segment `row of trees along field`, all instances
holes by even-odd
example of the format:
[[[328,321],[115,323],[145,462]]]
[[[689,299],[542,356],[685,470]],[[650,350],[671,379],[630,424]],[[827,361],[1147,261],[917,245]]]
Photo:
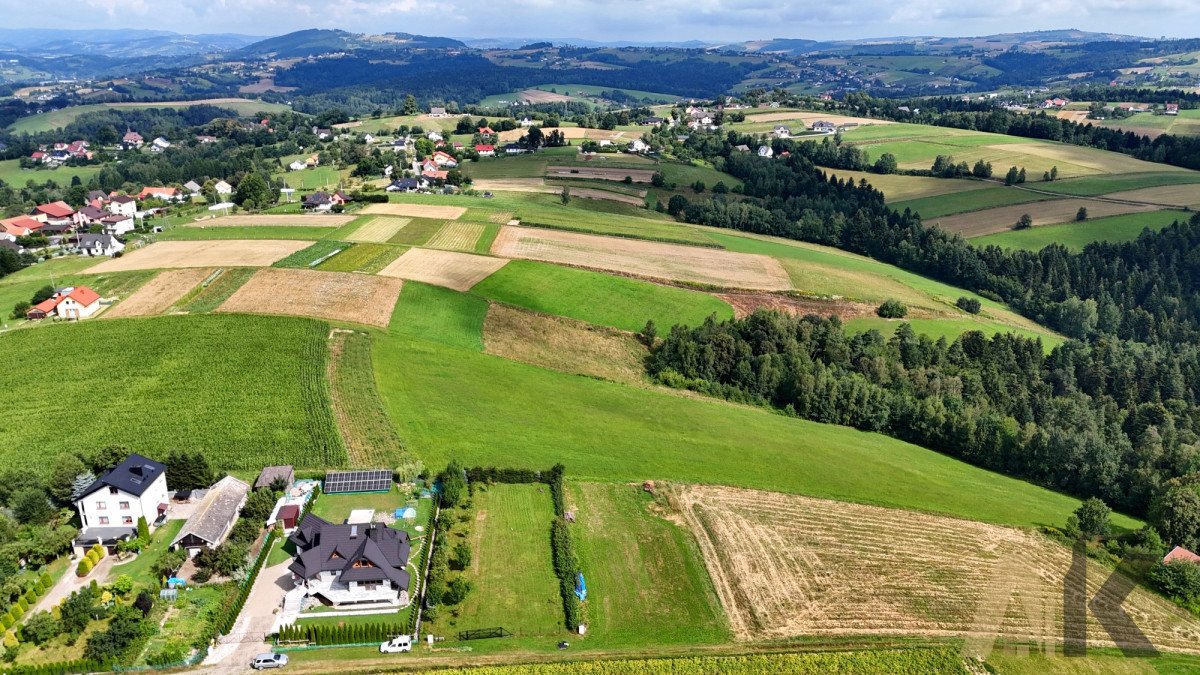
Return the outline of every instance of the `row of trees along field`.
[[[673,332],[651,361],[651,370],[668,382],[734,398],[766,402],[806,417],[883,431],[989,467],[1084,496],[1097,496],[1134,514],[1148,515],[1156,498],[1189,492],[1192,497],[1160,500],[1178,513],[1163,513],[1159,523],[1175,522],[1164,535],[1197,544],[1200,537],[1200,494],[1192,480],[1200,466],[1200,277],[1200,215],[1124,244],[1091,244],[1078,254],[1056,245],[1034,252],[974,247],[959,237],[923,225],[916,214],[887,209],[882,194],[865,183],[828,178],[800,151],[770,162],[732,150],[737,145],[755,143],[751,137],[694,134],[676,151],[705,158],[744,182],[745,201],[717,196],[678,209],[687,221],[826,244],[862,254],[1004,301],[1029,317],[1075,338],[1045,355],[1041,343],[1011,335],[991,339],[971,332],[952,342],[934,342],[902,328],[891,341],[872,334],[847,339],[831,320],[785,321],[754,319]]]

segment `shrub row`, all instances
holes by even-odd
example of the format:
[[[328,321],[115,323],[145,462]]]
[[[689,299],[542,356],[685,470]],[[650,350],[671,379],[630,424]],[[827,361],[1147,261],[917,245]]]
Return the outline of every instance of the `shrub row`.
[[[543,481],[543,472],[530,469],[525,469],[489,467],[475,467],[466,470],[468,481],[475,482],[511,484],[533,483]]]
[[[388,640],[405,632],[405,625],[398,623],[372,623],[367,624],[336,626],[302,626],[290,625],[282,628],[278,636],[278,643],[305,642],[314,645],[332,645],[378,643]]]
[[[14,604],[8,607],[0,610],[0,625],[4,630],[15,629],[27,611],[36,604],[37,600],[41,598],[54,583],[48,573],[43,573],[38,580],[29,586],[25,593],[19,596]]]
[[[88,551],[83,558],[81,558],[77,566],[76,571],[77,576],[84,577],[88,575],[104,556],[106,552],[99,544],[95,544]]]
[[[67,675],[77,673],[89,673],[102,672],[110,669],[109,665],[102,662],[87,659],[34,665],[13,665],[5,668],[6,675]]]
[[[582,610],[580,601],[574,592],[576,577],[579,571],[579,566],[567,524],[563,519],[555,517],[551,527],[551,544],[554,570],[559,579],[565,617],[565,625],[570,630],[575,631],[581,622]]]

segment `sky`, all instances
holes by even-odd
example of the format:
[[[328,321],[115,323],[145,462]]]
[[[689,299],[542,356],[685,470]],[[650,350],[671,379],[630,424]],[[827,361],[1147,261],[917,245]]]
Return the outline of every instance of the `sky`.
[[[695,40],[718,42],[776,38],[839,39],[909,35],[967,36],[1033,30],[1069,28],[1155,37],[1200,37],[1200,0],[837,0],[832,2],[755,0],[413,0],[41,0],[33,13],[28,0],[0,0],[0,14],[10,28],[135,28],[168,30],[185,33],[240,33],[254,35],[277,35],[304,28],[334,28],[373,33],[394,31],[453,37],[536,37],[642,41]]]

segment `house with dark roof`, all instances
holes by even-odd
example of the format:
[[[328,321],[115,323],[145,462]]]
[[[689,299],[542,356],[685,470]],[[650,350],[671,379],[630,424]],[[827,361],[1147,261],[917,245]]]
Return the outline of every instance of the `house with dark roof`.
[[[429,188],[429,180],[422,176],[403,178],[395,180],[384,189],[389,192],[418,192]]]
[[[117,542],[136,536],[138,519],[143,517],[152,527],[165,517],[168,505],[168,495],[165,465],[135,453],[130,455],[114,468],[101,476],[83,491],[75,503],[83,529],[73,543],[78,553],[98,542],[114,553]]]
[[[105,256],[111,257],[124,250],[125,244],[110,234],[92,234],[86,233],[75,235],[71,238],[71,242],[81,254],[98,257]],[[132,224],[132,219],[121,216],[113,216],[121,220],[113,222],[113,227]]]
[[[193,557],[206,548],[215,548],[225,541],[238,518],[241,508],[245,505],[250,489],[249,484],[232,476],[226,476],[209,488],[203,499],[171,543],[172,548],[185,550],[189,557]]]
[[[297,588],[303,588],[306,595],[336,607],[359,606],[363,605],[400,607],[407,606],[411,601],[408,591],[411,577],[406,569],[411,548],[407,532],[376,523],[352,524],[333,524],[310,513],[302,521],[289,538],[297,554],[289,567]]]
[[[277,481],[281,481],[285,487],[290,485],[295,479],[294,469],[292,465],[265,466],[261,471],[254,483],[253,490],[268,488]]]

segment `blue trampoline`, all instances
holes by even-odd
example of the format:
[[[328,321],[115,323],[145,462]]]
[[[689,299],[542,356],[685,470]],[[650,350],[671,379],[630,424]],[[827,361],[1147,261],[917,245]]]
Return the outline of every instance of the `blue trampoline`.
[[[580,601],[585,601],[587,597],[587,590],[585,580],[583,575],[580,571],[577,575],[576,583],[574,592]]]

